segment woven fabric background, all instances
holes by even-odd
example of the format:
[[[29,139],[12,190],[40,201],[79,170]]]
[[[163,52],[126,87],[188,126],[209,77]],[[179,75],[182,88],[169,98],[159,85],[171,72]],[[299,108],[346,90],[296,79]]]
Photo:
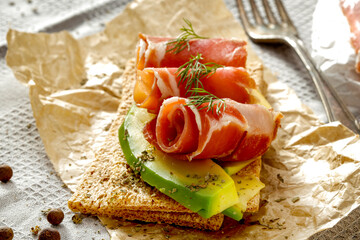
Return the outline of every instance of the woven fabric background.
[[[95,217],[86,217],[81,224],[74,224],[71,219],[74,214],[67,208],[67,201],[71,195],[71,191],[65,187],[60,179],[56,174],[47,156],[36,128],[26,87],[17,82],[12,73],[5,63],[6,47],[6,33],[10,27],[20,31],[37,32],[41,31],[50,32],[65,30],[69,31],[76,37],[82,37],[103,30],[105,22],[109,21],[121,12],[129,0],[45,0],[2,0],[0,4],[0,150],[0,164],[7,163],[13,168],[14,175],[11,181],[5,184],[0,182],[0,226],[6,225],[12,228],[15,234],[15,239],[35,239],[30,230],[37,225],[43,228],[50,226],[42,212],[46,209],[60,207],[65,213],[64,223],[57,227],[63,239],[110,239],[105,229]],[[307,72],[295,54],[289,47],[282,45],[257,45],[250,43],[263,60],[266,66],[272,70],[282,82],[286,83],[295,90],[304,103],[311,107],[321,119],[325,120],[324,111]],[[283,0],[288,11],[307,47],[310,47],[312,16],[317,0]],[[358,208],[333,228],[314,235],[310,239],[360,239],[360,209]],[[239,19],[236,0],[224,0],[235,18]]]

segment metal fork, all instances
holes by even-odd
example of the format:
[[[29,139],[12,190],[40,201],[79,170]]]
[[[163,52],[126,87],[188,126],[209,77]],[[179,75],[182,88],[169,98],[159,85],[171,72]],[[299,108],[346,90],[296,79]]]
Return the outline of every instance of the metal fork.
[[[246,32],[252,41],[260,43],[284,43],[292,47],[302,61],[309,73],[315,85],[316,89],[323,104],[326,115],[329,122],[334,122],[336,119],[324,90],[323,82],[345,113],[348,118],[355,126],[360,133],[360,124],[353,114],[349,110],[330,83],[329,84],[317,69],[305,47],[303,42],[298,35],[296,28],[293,24],[284,7],[281,0],[275,0],[276,7],[281,20],[280,23],[276,18],[271,9],[269,2],[266,0],[262,0],[267,19],[263,19],[255,3],[255,0],[249,0],[255,22],[255,24],[250,23],[249,19],[246,13],[243,2],[242,0],[237,0],[240,13],[240,17]]]

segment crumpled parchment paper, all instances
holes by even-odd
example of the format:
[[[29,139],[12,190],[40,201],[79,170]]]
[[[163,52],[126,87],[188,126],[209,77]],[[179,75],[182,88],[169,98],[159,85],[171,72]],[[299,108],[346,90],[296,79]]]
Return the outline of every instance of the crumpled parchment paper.
[[[105,31],[82,39],[76,40],[66,32],[50,34],[31,34],[10,30],[7,36],[8,45],[7,64],[13,71],[17,79],[29,86],[31,102],[38,129],[48,155],[60,177],[73,190],[82,173],[94,158],[94,153],[105,137],[110,124],[115,115],[121,93],[121,75],[126,61],[135,55],[135,47],[139,32],[154,35],[177,36],[185,18],[189,19],[198,33],[205,36],[244,39],[246,37],[239,23],[231,14],[221,0],[165,0],[138,0],[129,4],[123,13],[106,25]],[[249,218],[253,225],[244,228],[233,222],[227,223],[226,228],[214,233],[168,226],[166,232],[161,225],[151,224],[144,224],[151,237],[161,239],[165,237],[195,239],[216,237],[250,239],[305,239],[318,231],[332,226],[359,205],[360,199],[360,145],[359,136],[355,134],[338,122],[323,124],[319,121],[309,108],[302,104],[295,93],[266,70],[262,87],[267,92],[266,96],[274,109],[283,113],[282,127],[271,147],[264,157],[261,179],[267,185],[262,191],[262,205],[258,213]],[[145,230],[139,229],[133,223],[123,222],[102,218],[102,222],[107,226],[112,239],[139,238],[145,239]],[[250,48],[248,61],[253,64],[261,64]]]

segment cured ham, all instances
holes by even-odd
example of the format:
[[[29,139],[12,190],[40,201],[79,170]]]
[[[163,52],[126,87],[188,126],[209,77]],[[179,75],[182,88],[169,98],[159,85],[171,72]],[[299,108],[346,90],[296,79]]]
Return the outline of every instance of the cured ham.
[[[138,106],[143,108],[147,108],[149,112],[157,113],[163,100],[173,96],[186,97],[186,83],[179,84],[180,78],[177,73],[178,68],[147,68],[143,70],[137,70],[137,78],[134,91],[134,99]],[[256,84],[244,68],[240,67],[226,67],[224,68],[218,68],[215,73],[207,75],[200,80],[204,89],[220,98],[229,98],[241,103],[250,103],[250,97],[249,93],[251,90],[256,88]]]
[[[351,35],[351,43],[354,48],[357,55],[356,62],[356,70],[359,74],[360,72],[360,1],[356,0],[341,0],[341,5],[343,13],[347,19],[350,27]]]
[[[203,58],[202,63],[212,62],[226,66],[241,67],[245,67],[247,52],[245,48],[247,42],[243,41],[222,39],[219,38],[215,39],[194,39],[189,41],[190,48],[187,47],[179,53],[175,53],[175,51],[170,51],[174,45],[167,43],[174,38],[157,37],[149,36],[143,34],[139,34],[140,39],[137,48],[137,69],[141,70],[147,67],[152,67],[156,68],[163,67],[179,67],[188,61],[192,56],[196,56],[198,52],[201,53]]]
[[[241,161],[248,160],[263,155],[276,135],[282,117],[281,113],[275,112],[257,104],[242,104],[227,98],[222,100],[227,104],[219,113],[200,108],[205,107],[210,103],[203,103],[199,108],[189,104],[189,99],[176,97],[165,99],[161,107],[157,118],[148,124],[144,130],[144,135],[149,142],[157,146],[163,151],[169,154],[174,154],[179,158],[191,160],[196,159],[216,158],[225,161]],[[217,108],[218,100],[213,106],[214,110]]]

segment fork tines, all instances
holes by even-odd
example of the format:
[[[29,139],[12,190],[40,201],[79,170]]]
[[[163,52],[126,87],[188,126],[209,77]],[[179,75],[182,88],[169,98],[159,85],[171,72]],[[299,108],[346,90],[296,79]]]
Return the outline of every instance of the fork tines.
[[[287,13],[285,8],[281,0],[275,0],[275,4],[281,21],[279,22],[275,16],[272,10],[268,0],[262,0],[263,5],[267,19],[267,23],[265,23],[257,5],[254,0],[249,0],[256,25],[276,25],[280,23],[283,24],[293,26],[293,24]],[[239,6],[240,14],[241,19],[245,26],[246,27],[251,27],[252,25],[246,12],[243,0],[237,0]]]

